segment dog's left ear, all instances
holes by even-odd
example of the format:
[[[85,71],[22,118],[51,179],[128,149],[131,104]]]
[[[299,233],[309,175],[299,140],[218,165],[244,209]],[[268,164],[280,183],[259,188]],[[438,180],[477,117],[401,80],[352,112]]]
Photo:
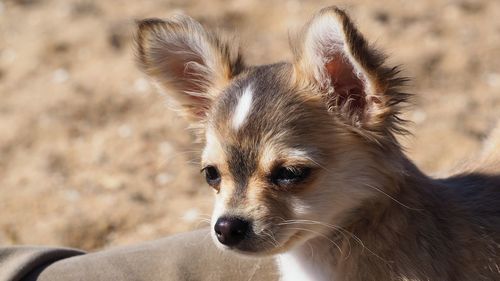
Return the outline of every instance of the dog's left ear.
[[[374,131],[392,130],[397,128],[399,108],[398,104],[407,99],[407,95],[398,92],[398,87],[407,80],[397,77],[398,69],[384,66],[385,57],[379,52],[372,48],[358,31],[345,12],[335,7],[330,7],[321,10],[306,26],[298,40],[292,46],[295,56],[295,71],[297,79],[300,83],[312,84],[323,96],[329,110],[333,113],[339,115],[352,125]]]

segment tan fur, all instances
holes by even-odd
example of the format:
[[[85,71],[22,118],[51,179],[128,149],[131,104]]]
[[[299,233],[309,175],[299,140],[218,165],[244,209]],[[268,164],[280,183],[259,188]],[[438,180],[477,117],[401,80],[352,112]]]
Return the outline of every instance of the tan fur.
[[[180,102],[205,134],[206,147],[202,156],[203,168],[212,167],[220,173],[220,183],[214,186],[216,200],[213,216],[213,224],[220,216],[236,216],[251,222],[251,230],[242,242],[232,247],[223,246],[214,238],[216,245],[248,255],[265,255],[278,254],[284,280],[335,280],[350,281],[500,280],[500,178],[498,165],[483,165],[445,179],[433,179],[423,174],[404,154],[395,136],[406,132],[399,114],[411,96],[401,91],[407,79],[399,76],[398,68],[387,66],[383,55],[367,43],[344,11],[332,7],[321,10],[292,42],[295,57],[294,62],[244,68],[240,57],[225,43],[214,34],[206,32],[193,20],[185,17],[167,21],[144,21],[138,26],[138,57],[146,72],[159,82],[162,87],[173,91],[170,96]],[[251,84],[252,93],[251,110],[242,115],[246,119],[236,129],[232,121],[239,100]],[[285,168],[289,171],[308,171],[305,177],[290,182],[276,181],[276,173]],[[179,60],[171,57],[173,46],[181,46],[196,56],[185,56],[179,69]],[[196,80],[191,74],[189,66],[197,64]]]

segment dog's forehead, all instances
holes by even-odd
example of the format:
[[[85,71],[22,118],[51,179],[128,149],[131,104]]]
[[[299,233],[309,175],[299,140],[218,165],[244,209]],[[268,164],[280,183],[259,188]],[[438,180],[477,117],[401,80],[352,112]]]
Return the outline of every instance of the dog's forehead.
[[[319,127],[318,121],[322,115],[317,113],[324,110],[311,94],[298,89],[291,80],[293,68],[291,64],[278,64],[258,67],[250,70],[242,77],[233,82],[221,95],[214,107],[209,121],[210,133],[206,138],[217,138],[216,142],[224,153],[226,160],[230,167],[239,167],[240,171],[232,171],[241,175],[251,173],[264,153],[275,152],[283,148],[304,148]],[[244,164],[246,171],[241,170]]]
[[[291,68],[289,64],[279,64],[256,67],[251,69],[242,77],[234,81],[221,95],[216,105],[213,120],[219,130],[226,136],[243,138],[251,136],[257,137],[261,134],[277,129],[293,121],[293,105],[301,102],[298,96],[293,93],[294,89],[290,78]]]
[[[207,131],[207,144],[205,155],[209,155],[214,143],[217,145],[220,155],[213,156],[224,162],[231,174],[235,184],[236,192],[243,194],[248,181],[252,174],[258,169],[263,153],[268,153],[271,147],[288,140],[286,136],[292,134],[291,129],[299,115],[303,114],[305,109],[298,106],[301,102],[300,98],[294,91],[294,87],[290,81],[291,66],[286,64],[278,64],[258,67],[251,69],[241,77],[232,83],[221,95],[214,107]]]

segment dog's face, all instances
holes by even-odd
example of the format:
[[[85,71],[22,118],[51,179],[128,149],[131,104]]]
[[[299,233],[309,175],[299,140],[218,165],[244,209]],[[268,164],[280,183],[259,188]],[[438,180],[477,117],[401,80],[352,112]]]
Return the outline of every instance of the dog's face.
[[[326,221],[325,210],[330,203],[318,206],[330,200],[320,200],[332,195],[331,190],[323,183],[328,162],[332,155],[332,145],[335,141],[335,126],[322,101],[306,90],[295,87],[289,77],[293,69],[288,63],[254,68],[226,88],[216,102],[206,125],[205,136],[206,144],[202,157],[202,165],[207,181],[216,191],[216,201],[212,218],[214,236],[223,245],[245,252],[260,252],[277,251],[285,246],[298,231],[301,225],[294,224],[286,225],[292,220],[306,219]]]
[[[395,89],[399,82],[395,70],[382,66],[383,58],[370,48],[343,12],[335,8],[327,8],[318,13],[304,29],[294,49],[296,61],[292,62],[245,68],[238,50],[219,37],[206,31],[195,21],[187,17],[177,17],[169,21],[149,20],[140,23],[137,38],[139,59],[144,69],[180,107],[181,111],[198,131],[205,145],[202,155],[202,171],[209,185],[214,189],[216,200],[212,219],[213,237],[221,247],[251,254],[268,254],[282,252],[308,239],[330,231],[353,210],[374,194],[374,189],[369,186],[371,177],[380,164],[374,152],[395,141],[391,131],[397,130],[398,103],[404,99]]]

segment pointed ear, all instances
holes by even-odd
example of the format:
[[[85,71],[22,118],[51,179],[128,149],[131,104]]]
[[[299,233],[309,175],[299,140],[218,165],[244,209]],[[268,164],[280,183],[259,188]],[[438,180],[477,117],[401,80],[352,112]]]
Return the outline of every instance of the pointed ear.
[[[168,20],[148,19],[138,22],[138,28],[136,36],[136,53],[140,64],[144,72],[152,78],[158,85],[179,107],[180,111],[191,121],[198,122],[203,120],[219,90],[229,83],[230,79],[239,73],[243,67],[242,59],[238,51],[238,45],[230,45],[227,41],[213,33],[206,31],[198,22],[187,16],[178,15]]]
[[[306,26],[300,35],[299,39],[292,47],[295,54],[295,68],[297,80],[302,83],[310,84],[322,94],[329,110],[334,113],[339,115],[352,125],[375,131],[400,130],[398,117],[399,109],[398,105],[407,99],[407,95],[399,93],[398,89],[407,79],[397,77],[398,69],[384,66],[385,57],[380,53],[371,47],[358,31],[345,12],[335,7],[330,7],[321,10]]]

